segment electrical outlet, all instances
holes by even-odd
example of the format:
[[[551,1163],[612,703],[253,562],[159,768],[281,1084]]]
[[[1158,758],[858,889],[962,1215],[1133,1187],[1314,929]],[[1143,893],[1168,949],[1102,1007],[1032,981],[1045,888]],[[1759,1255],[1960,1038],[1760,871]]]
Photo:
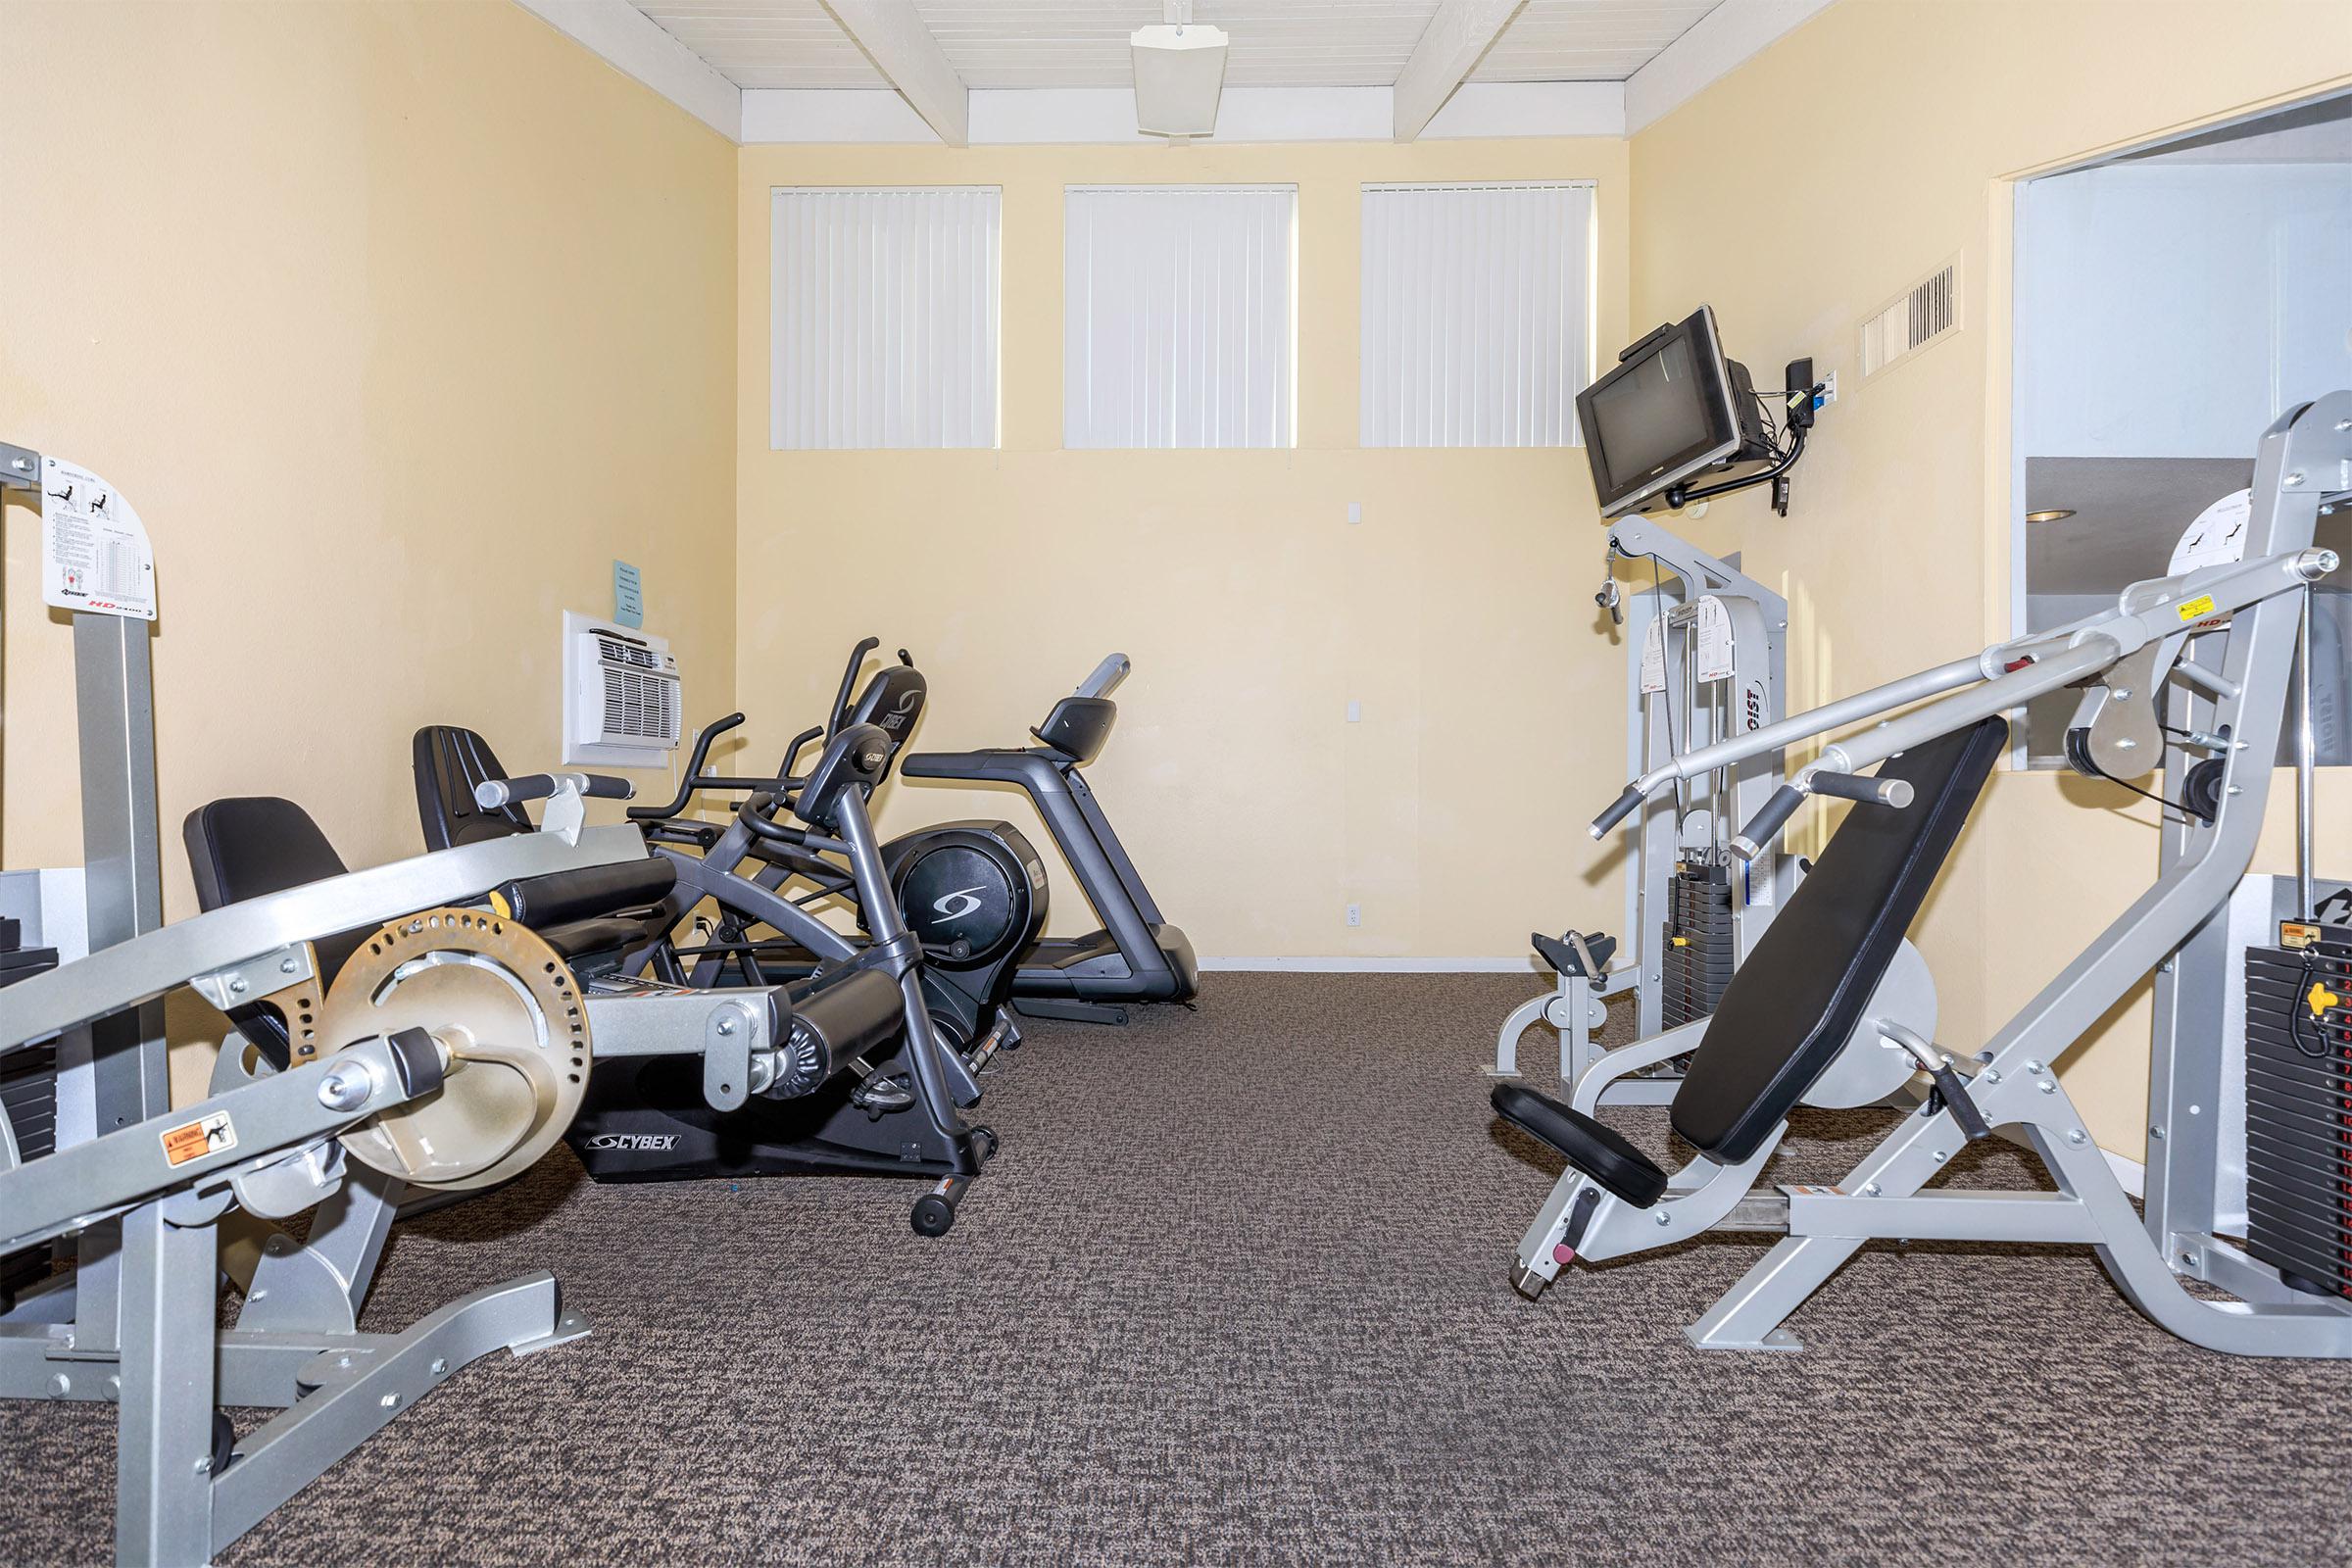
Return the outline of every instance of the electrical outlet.
[[[1360,524],[1362,517],[1362,508],[1360,502],[1348,502],[1348,520],[1349,524]]]
[[[1351,723],[1361,722],[1361,706],[1359,701],[1351,700],[1347,703],[1346,710],[1346,721]]]
[[[1349,928],[1361,927],[1360,905],[1350,903],[1346,907],[1346,923]]]
[[[1823,377],[1822,388],[1816,399],[1816,410],[1824,409],[1838,402],[1838,374],[1833,370]]]

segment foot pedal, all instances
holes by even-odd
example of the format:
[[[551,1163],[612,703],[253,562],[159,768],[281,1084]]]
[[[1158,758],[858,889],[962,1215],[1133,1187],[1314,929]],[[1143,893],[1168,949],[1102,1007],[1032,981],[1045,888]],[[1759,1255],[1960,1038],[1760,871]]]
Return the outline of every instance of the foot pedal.
[[[1606,968],[1618,946],[1617,939],[1596,931],[1589,935],[1570,929],[1557,939],[1534,932],[1530,938],[1533,949],[1554,972],[1565,978],[1601,979],[1605,974]]]
[[[884,1114],[905,1110],[913,1104],[914,1097],[906,1076],[903,1074],[882,1075],[876,1074],[866,1078],[851,1091],[851,1102],[877,1119]]]

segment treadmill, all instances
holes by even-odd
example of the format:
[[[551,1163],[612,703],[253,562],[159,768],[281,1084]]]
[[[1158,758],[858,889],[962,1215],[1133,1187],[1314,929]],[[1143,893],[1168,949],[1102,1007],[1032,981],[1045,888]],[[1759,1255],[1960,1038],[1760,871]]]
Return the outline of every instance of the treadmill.
[[[1192,1002],[1198,991],[1198,963],[1191,942],[1181,929],[1166,922],[1080,770],[1099,756],[1116,719],[1116,706],[1107,695],[1131,670],[1127,656],[1113,652],[1030,733],[1039,744],[1024,748],[909,755],[900,767],[906,777],[1009,784],[1026,793],[1076,877],[1103,928],[1072,938],[1041,938],[1022,958],[1012,990],[1013,1008],[1026,1016],[1121,1025],[1129,1021],[1128,1004]]]

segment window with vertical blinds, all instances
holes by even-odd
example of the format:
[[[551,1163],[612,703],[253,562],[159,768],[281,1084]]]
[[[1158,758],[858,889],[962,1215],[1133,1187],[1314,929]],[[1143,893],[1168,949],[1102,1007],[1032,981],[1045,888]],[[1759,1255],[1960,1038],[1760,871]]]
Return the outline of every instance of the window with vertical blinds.
[[[779,188],[773,192],[771,269],[771,449],[984,448],[998,444],[1000,192],[995,186],[933,188]]]
[[[1368,185],[1362,191],[1360,441],[1365,447],[1537,447],[1580,444],[1573,398],[1592,379],[1592,188],[1590,182]]]
[[[1293,392],[1296,186],[1069,187],[1065,193],[1064,446],[1071,448],[1268,448],[1294,445]]]

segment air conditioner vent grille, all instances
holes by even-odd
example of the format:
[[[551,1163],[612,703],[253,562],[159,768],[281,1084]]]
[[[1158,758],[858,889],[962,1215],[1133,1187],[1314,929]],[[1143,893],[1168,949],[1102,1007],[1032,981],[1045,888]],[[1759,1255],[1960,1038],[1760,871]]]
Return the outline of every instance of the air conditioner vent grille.
[[[653,635],[633,636],[578,612],[564,612],[563,685],[564,689],[564,765],[659,767],[679,744],[684,724],[680,669],[666,640]]]
[[[1959,321],[1956,258],[1865,319],[1860,330],[1860,363],[1866,379],[1957,330]]]
[[[608,637],[599,637],[600,657],[606,662],[632,665],[639,668],[651,670],[661,668],[661,658],[650,649]]]
[[[677,683],[608,664],[604,669],[605,702],[602,738],[608,741],[641,741],[667,744],[678,738]]]

